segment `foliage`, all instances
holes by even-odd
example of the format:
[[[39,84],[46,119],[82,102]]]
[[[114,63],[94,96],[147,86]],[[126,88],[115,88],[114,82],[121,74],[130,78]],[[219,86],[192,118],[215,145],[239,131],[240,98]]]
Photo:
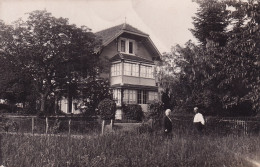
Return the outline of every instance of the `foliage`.
[[[3,111],[7,112],[11,112],[12,109],[11,109],[10,105],[6,104],[0,104],[0,111],[3,112]]]
[[[214,94],[215,88],[214,84],[206,82],[207,76],[210,71],[208,65],[206,64],[207,58],[204,53],[202,48],[201,48],[190,41],[185,44],[185,48],[178,45],[172,48],[172,52],[164,55],[163,60],[164,62],[163,67],[168,70],[168,74],[161,75],[162,80],[160,81],[162,87],[167,87],[164,89],[169,89],[171,99],[171,104],[176,108],[181,107],[190,112],[194,106],[204,107],[208,112],[212,109],[209,108],[213,106],[216,108],[220,105],[218,99],[218,97]]]
[[[9,57],[7,57],[6,58],[4,49],[8,43],[8,42],[12,37],[12,33],[11,33],[13,30],[12,26],[6,25],[1,21],[0,22],[0,29],[1,27],[0,36],[0,67],[1,71],[0,76],[0,88],[1,86],[0,93],[0,98],[8,100],[8,102],[12,104],[17,103],[25,102],[28,98],[30,98],[32,91],[31,84],[31,80],[30,76],[25,73],[22,73],[19,67],[15,64],[10,61]]]
[[[164,107],[163,103],[157,100],[154,100],[152,103],[148,104],[148,117],[153,119],[154,122],[155,120],[155,124],[159,123],[161,122],[164,115]]]
[[[241,105],[245,108],[245,114],[251,115],[256,113],[260,109],[259,98],[259,64],[258,66],[260,49],[259,48],[260,44],[258,39],[260,35],[259,30],[259,10],[260,6],[259,1],[249,1],[243,2],[229,1],[225,3],[229,8],[233,8],[228,17],[230,18],[230,29],[227,35],[227,43],[225,46],[221,47],[214,45],[208,48],[207,53],[209,56],[208,64],[214,69],[214,75],[208,78],[210,82],[214,81],[220,90],[225,90],[226,93],[221,95],[225,108],[232,108]]]
[[[98,110],[99,114],[101,117],[101,119],[106,120],[114,119],[115,117],[116,108],[116,104],[113,100],[109,99],[105,98],[107,99],[102,100],[98,105]]]
[[[52,94],[70,96],[76,95],[77,85],[82,78],[93,78],[98,74],[97,65],[98,56],[94,50],[101,45],[101,41],[96,39],[95,35],[87,29],[83,27],[79,28],[74,25],[68,23],[68,19],[60,18],[56,18],[46,11],[36,11],[29,13],[27,21],[17,20],[15,26],[8,29],[5,33],[7,34],[6,41],[2,42],[1,48],[3,49],[5,58],[19,69],[21,73],[29,75],[31,79],[33,90],[41,104],[40,111],[45,113],[46,101]]]
[[[144,116],[144,114],[140,105],[136,104],[128,104],[123,107],[124,116],[128,119],[133,120],[142,121],[142,120]]]
[[[197,16],[194,19],[194,26],[197,34],[193,36],[198,38],[202,45],[197,45],[188,40],[184,47],[177,45],[173,47],[171,53],[163,54],[163,61],[160,76],[161,85],[164,89],[169,88],[172,96],[178,108],[182,107],[187,111],[191,111],[195,105],[204,110],[205,114],[224,115],[232,116],[237,115],[254,115],[259,111],[260,107],[259,94],[260,90],[259,83],[259,69],[260,65],[259,60],[260,47],[259,39],[259,10],[260,6],[259,1],[247,1],[243,2],[233,1],[214,1],[214,3],[209,3],[212,1],[197,1],[200,5]],[[201,26],[206,23],[210,25],[221,24],[224,26],[219,26],[220,30],[216,30]],[[225,42],[218,41],[224,37]],[[211,8],[216,8],[212,12],[210,16]],[[211,19],[219,16],[223,18]],[[208,36],[208,41],[203,39]]]
[[[10,131],[11,127],[16,133],[18,131],[19,127],[18,123],[14,121],[9,120],[5,122],[4,122],[2,126],[3,130],[6,132]]]
[[[83,112],[89,116],[92,115],[96,115],[95,111],[98,107],[98,105],[104,98],[112,99],[112,94],[108,80],[102,79],[96,79],[96,80],[85,82],[79,90],[80,91],[82,92],[78,93],[81,95],[79,97],[83,99],[84,103],[83,105],[87,107],[88,108],[82,109],[84,110]]]
[[[228,15],[228,11],[226,9],[226,5],[224,2],[215,0],[199,0],[195,1],[199,4],[199,7],[195,17],[193,17],[193,21],[194,29],[190,29],[192,33],[199,41],[202,45],[206,46],[207,42],[212,41],[212,40],[216,43],[217,43],[221,46],[225,45],[226,41],[225,31],[227,27],[229,21],[227,15]]]

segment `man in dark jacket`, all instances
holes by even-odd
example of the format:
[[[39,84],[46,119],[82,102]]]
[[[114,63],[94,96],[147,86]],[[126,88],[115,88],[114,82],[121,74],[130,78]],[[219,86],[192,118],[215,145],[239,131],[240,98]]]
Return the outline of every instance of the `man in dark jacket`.
[[[164,105],[164,110],[171,108],[170,107],[170,99],[171,101],[170,94],[168,87],[165,92],[162,93],[162,101]]]
[[[170,117],[169,117],[171,113],[171,110],[170,109],[166,109],[165,114],[165,116],[163,120],[164,130],[164,134],[168,136],[171,136],[172,128],[172,121]]]

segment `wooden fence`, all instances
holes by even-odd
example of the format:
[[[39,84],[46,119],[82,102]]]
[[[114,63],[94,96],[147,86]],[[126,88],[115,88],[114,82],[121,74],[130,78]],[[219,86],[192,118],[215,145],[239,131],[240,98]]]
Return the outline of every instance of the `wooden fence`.
[[[75,134],[88,134],[92,133],[101,132],[101,121],[97,119],[87,119],[83,117],[70,117],[66,116],[54,117],[47,117],[25,116],[13,116],[8,115],[4,116],[0,116],[0,132],[4,132],[6,131],[10,132],[29,133],[52,133]],[[260,135],[260,118],[254,117],[242,117],[238,118],[226,117],[222,118],[214,117],[205,117],[206,124],[205,127],[205,133],[216,135],[248,135],[255,134]],[[173,116],[173,125],[174,131],[180,135],[187,133],[190,134],[193,130],[193,116]]]
[[[209,133],[214,135],[251,135],[253,134],[260,135],[260,118],[258,117],[221,117],[223,118],[217,117],[205,117],[205,133]],[[184,117],[178,116],[180,117],[173,117],[173,123],[175,128],[180,134],[184,132],[185,133],[190,133],[193,129],[193,117]]]
[[[25,116],[17,116],[7,115],[5,116],[0,116],[0,132],[9,132],[30,133],[56,133],[77,134],[85,134],[94,132],[101,131],[101,127],[100,124],[97,119],[89,119],[82,117],[67,117],[63,116],[55,117],[47,117]]]

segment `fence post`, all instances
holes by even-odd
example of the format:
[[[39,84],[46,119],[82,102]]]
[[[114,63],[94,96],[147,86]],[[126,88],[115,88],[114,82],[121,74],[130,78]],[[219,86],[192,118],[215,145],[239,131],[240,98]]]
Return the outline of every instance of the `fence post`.
[[[111,130],[113,130],[114,122],[113,118],[112,120],[111,118],[111,124],[110,122],[111,128]]]
[[[103,136],[104,132],[105,124],[105,120],[102,120],[102,133],[101,133]]]
[[[48,133],[49,123],[47,115],[46,118],[46,135]]]
[[[71,119],[69,119],[69,134],[71,134]]]
[[[34,134],[34,125],[35,127],[34,122],[34,117],[32,117],[32,134]]]

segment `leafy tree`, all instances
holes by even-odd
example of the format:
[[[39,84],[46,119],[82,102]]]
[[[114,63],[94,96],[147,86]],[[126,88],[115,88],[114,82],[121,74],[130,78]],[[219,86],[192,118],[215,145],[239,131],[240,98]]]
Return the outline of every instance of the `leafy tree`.
[[[196,0],[196,1],[199,5],[198,12],[197,12],[195,17],[193,17],[194,22],[193,20],[194,29],[190,29],[192,33],[199,41],[203,46],[206,46],[207,42],[211,41],[212,40],[216,43],[222,46],[226,44],[226,38],[225,31],[227,27],[228,23],[228,12],[226,9],[226,4],[217,0]]]
[[[236,106],[240,104],[244,104],[248,106],[246,109],[247,114],[250,114],[250,106],[251,104],[255,112],[260,110],[259,85],[259,57],[260,49],[259,51],[260,44],[259,39],[260,35],[259,31],[260,15],[260,6],[259,1],[253,1],[238,2],[234,1],[227,1],[226,5],[233,8],[229,16],[231,21],[230,30],[227,35],[228,35],[228,41],[226,46],[222,48],[213,46],[210,50],[213,59],[217,66],[221,67],[219,71],[216,72],[216,77],[223,76],[218,86],[223,89],[227,89],[228,93],[222,98],[224,102],[226,107],[231,107]]]
[[[18,66],[11,61],[9,57],[5,56],[6,53],[5,53],[4,49],[6,49],[6,45],[12,38],[12,33],[13,29],[10,25],[6,25],[1,21],[0,20],[0,25],[1,29],[0,34],[0,67],[1,71],[0,76],[0,98],[5,99],[9,102],[9,106],[10,105],[14,108],[16,103],[23,103],[25,107],[25,102],[27,101],[32,98],[33,94],[32,93],[33,91],[31,87],[31,83],[32,79],[26,73],[22,73]],[[35,105],[35,101],[34,99],[34,103]]]
[[[96,39],[95,35],[87,29],[83,27],[79,28],[68,23],[68,19],[60,18],[56,18],[46,11],[35,11],[30,13],[27,21],[18,20],[12,32],[11,30],[12,38],[4,45],[3,49],[5,53],[5,57],[9,59],[14,64],[24,73],[29,75],[33,80],[33,87],[39,95],[39,99],[41,103],[40,111],[43,113],[45,111],[46,101],[53,93],[56,93],[60,90],[64,90],[60,92],[62,93],[66,92],[69,98],[77,88],[77,83],[83,78],[94,78],[98,71],[96,71],[98,55],[95,54],[94,49],[100,46],[100,41]]]
[[[251,115],[256,113],[259,109],[259,83],[258,85],[259,68],[258,64],[259,60],[258,56],[259,52],[259,1],[248,1],[244,2],[236,1],[224,1],[218,3],[226,5],[226,9],[223,9],[217,13],[226,13],[227,10],[229,15],[223,16],[224,21],[229,19],[229,31],[225,32],[226,40],[225,45],[218,46],[218,39],[221,38],[221,34],[216,34],[212,37],[212,41],[207,43],[207,49],[204,49],[201,55],[204,65],[207,69],[204,76],[203,83],[207,85],[211,85],[211,90],[217,96],[218,102],[222,103],[223,107],[231,112],[232,115]]]
[[[203,47],[197,46],[190,41],[185,44],[185,48],[178,45],[172,48],[172,53],[167,55],[167,59],[164,59],[165,63],[164,64],[167,68],[171,78],[173,79],[169,82],[168,87],[171,93],[171,104],[174,104],[175,108],[179,110],[181,108],[187,111],[192,111],[193,106],[199,106],[204,108],[207,113],[212,112],[212,105],[215,108],[220,105],[218,96],[215,94],[215,90],[213,82],[208,82],[208,78],[209,74],[213,72],[210,67],[207,63],[208,57],[204,51]],[[161,81],[163,82],[170,77],[166,74]],[[164,85],[163,83],[160,85]]]
[[[164,61],[160,72],[161,86],[165,88],[170,88],[171,96],[175,99],[177,107],[187,110],[191,110],[195,105],[205,109],[205,113],[232,115],[251,115],[256,113],[260,109],[259,86],[259,71],[260,65],[259,57],[260,49],[259,36],[260,8],[259,1],[212,1],[197,1],[200,5],[197,15],[194,19],[194,25],[193,34],[203,45],[196,45],[189,41],[184,47],[177,45],[172,48],[172,52],[164,55],[163,60]]]

